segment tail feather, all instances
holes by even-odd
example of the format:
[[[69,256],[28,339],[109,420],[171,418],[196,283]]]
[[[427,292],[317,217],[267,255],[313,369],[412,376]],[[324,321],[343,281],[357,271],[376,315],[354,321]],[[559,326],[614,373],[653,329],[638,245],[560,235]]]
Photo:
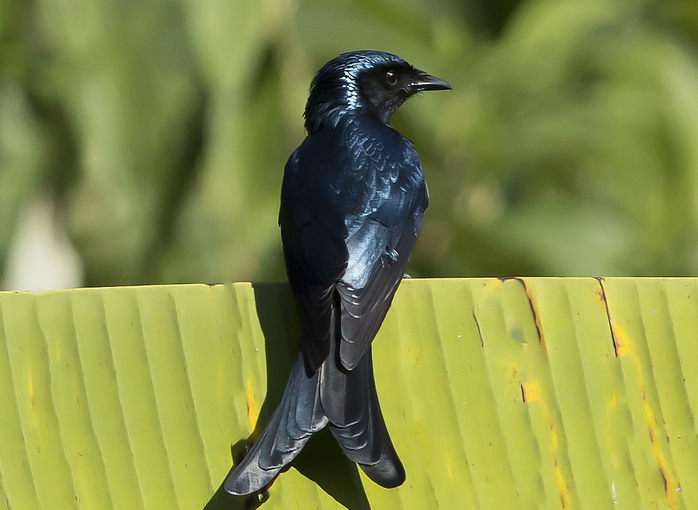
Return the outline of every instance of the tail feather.
[[[300,452],[313,433],[323,428],[327,423],[327,419],[322,410],[319,396],[318,373],[308,376],[305,369],[303,357],[300,353],[294,364],[281,400],[259,439],[245,457],[227,477],[224,487],[227,492],[236,495],[245,495],[257,492],[274,479],[284,466],[291,462]]]
[[[353,370],[348,371],[340,367],[335,349],[312,376],[308,376],[302,352],[296,359],[280,402],[261,436],[246,456],[229,475],[224,484],[225,491],[237,495],[245,495],[259,491],[276,477],[281,470],[297,456],[313,434],[328,425],[344,453],[349,459],[359,464],[366,474],[376,483],[384,487],[396,487],[405,481],[405,471],[389,436],[380,408],[373,375],[372,356],[370,347]]]
[[[325,363],[321,369],[320,396],[322,404],[329,421],[329,426],[334,436],[347,457],[358,464],[374,482],[384,487],[396,487],[405,481],[405,471],[389,436],[380,408],[374,379],[371,347],[367,351],[353,370],[348,372],[341,369],[334,363]]]
[[[370,347],[368,353],[370,372],[370,390],[371,396],[369,400],[373,418],[372,421],[374,440],[379,446],[380,455],[377,462],[373,464],[367,464],[359,463],[361,467],[368,477],[376,483],[386,488],[394,488],[405,482],[406,474],[403,465],[393,445],[390,437],[380,408],[375,384],[373,374]]]

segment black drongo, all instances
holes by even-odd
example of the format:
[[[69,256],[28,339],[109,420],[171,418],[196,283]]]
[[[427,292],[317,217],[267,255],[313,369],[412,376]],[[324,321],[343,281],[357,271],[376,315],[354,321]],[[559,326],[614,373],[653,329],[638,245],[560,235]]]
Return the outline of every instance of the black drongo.
[[[224,486],[229,493],[243,495],[259,491],[297,456],[312,434],[328,426],[347,457],[359,465],[372,480],[384,487],[398,487],[405,479],[404,468],[393,446],[380,409],[373,376],[371,345],[391,304],[422,225],[423,214],[428,204],[428,193],[418,156],[411,142],[388,125],[389,119],[408,98],[420,91],[450,89],[450,84],[415,68],[395,55],[376,51],[356,51],[340,55],[323,66],[313,80],[305,112],[305,125],[308,135],[287,161],[283,180],[279,218],[287,275],[300,312],[302,329],[300,348],[281,400],[266,428],[249,452],[228,477]]]

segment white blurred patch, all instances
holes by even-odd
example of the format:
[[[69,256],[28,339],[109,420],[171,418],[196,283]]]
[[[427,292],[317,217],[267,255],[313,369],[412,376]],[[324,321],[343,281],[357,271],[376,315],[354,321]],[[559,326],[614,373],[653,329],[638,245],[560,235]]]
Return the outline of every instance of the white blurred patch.
[[[39,292],[47,290],[80,287],[83,282],[83,267],[80,259],[70,242],[61,222],[56,218],[54,202],[48,197],[42,196],[34,199],[19,216],[14,236],[9,251],[1,289],[9,290]]]

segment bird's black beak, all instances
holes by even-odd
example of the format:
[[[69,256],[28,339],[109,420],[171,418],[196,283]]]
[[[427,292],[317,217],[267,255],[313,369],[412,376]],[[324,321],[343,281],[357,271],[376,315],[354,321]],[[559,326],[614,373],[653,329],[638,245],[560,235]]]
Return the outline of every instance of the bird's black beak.
[[[437,90],[451,90],[452,88],[449,83],[437,77],[430,75],[423,71],[419,70],[415,70],[415,79],[411,81],[409,86],[410,92],[416,93],[420,91]]]

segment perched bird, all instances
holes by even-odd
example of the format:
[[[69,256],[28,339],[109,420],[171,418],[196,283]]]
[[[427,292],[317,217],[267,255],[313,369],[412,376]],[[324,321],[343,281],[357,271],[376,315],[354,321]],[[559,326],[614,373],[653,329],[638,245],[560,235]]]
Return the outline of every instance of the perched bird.
[[[304,115],[307,137],[288,159],[284,172],[279,219],[287,274],[301,314],[302,335],[298,354],[279,405],[257,442],[229,475],[223,486],[229,494],[244,495],[259,491],[298,455],[312,434],[328,426],[347,457],[357,463],[373,481],[384,487],[396,487],[405,481],[405,471],[391,441],[379,405],[373,374],[371,344],[389,309],[421,227],[429,197],[420,162],[412,143],[388,125],[389,119],[406,100],[420,91],[450,89],[449,83],[416,69],[396,55],[377,51],[356,51],[342,54],[325,64],[313,79]]]

